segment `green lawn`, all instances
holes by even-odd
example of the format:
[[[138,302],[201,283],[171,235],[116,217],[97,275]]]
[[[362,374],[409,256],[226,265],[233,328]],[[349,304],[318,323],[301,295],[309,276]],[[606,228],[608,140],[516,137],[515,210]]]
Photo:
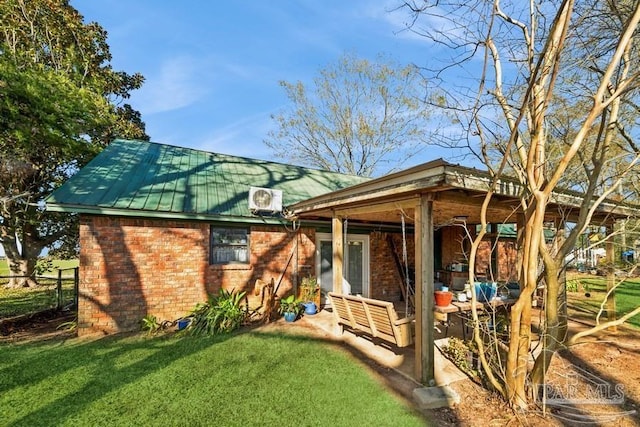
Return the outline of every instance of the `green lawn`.
[[[52,263],[54,268],[63,269],[76,268],[79,264],[79,260],[75,259],[71,260],[53,260]],[[0,259],[0,276],[4,276],[8,275],[9,271],[8,266],[6,259]],[[55,271],[45,273],[45,275],[54,275],[58,273]],[[68,271],[63,274],[73,274]]]
[[[22,288],[12,289],[0,286],[0,319],[8,317],[31,313],[56,307],[57,302],[56,285],[55,281],[46,281],[42,280],[37,288]],[[63,294],[64,304],[72,303],[74,300],[74,286],[71,280],[63,283]]]
[[[427,422],[403,401],[393,394],[366,368],[334,344],[303,337],[246,331],[241,333],[212,338],[198,338],[174,335],[149,338],[145,336],[112,336],[92,341],[77,339],[49,342],[2,345],[0,363],[0,417],[3,425],[20,426],[51,425],[132,426],[191,426],[208,425],[241,426],[423,426]]]
[[[0,279],[0,318],[24,314],[55,307],[57,302],[56,287],[57,270],[53,270],[44,273],[38,280],[39,286],[34,288],[25,288],[9,289],[1,284],[6,283],[6,279]],[[74,301],[73,270],[67,270],[63,272],[63,292],[65,304]],[[78,267],[78,260],[54,260],[53,263],[54,268],[67,269]],[[5,260],[0,260],[0,276],[4,276],[8,275],[8,268]]]
[[[593,323],[606,293],[606,278],[598,276],[581,275],[568,276],[567,285],[570,292],[568,292],[569,313],[571,317]],[[617,317],[619,317],[631,311],[640,305],[640,278],[628,278],[616,288],[615,296]],[[637,315],[628,320],[627,324],[633,327],[640,329],[640,315]],[[601,321],[606,321],[606,311],[601,318]]]

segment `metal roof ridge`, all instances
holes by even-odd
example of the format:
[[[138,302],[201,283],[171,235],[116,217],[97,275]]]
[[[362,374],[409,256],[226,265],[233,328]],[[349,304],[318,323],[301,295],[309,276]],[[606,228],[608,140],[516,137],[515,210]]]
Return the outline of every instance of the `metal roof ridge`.
[[[197,152],[208,155],[221,156],[232,158],[241,159],[252,163],[261,162],[265,164],[271,164],[294,168],[302,169],[310,171],[315,171],[326,174],[332,174],[351,177],[360,178],[364,180],[370,180],[373,178],[358,175],[321,169],[316,167],[312,167],[293,164],[270,160],[249,157],[210,151],[202,149],[181,146],[173,144],[164,143],[153,141],[147,141],[135,139],[115,138],[107,147],[107,148],[116,142],[128,142],[152,144],[162,147],[168,147],[180,150]]]

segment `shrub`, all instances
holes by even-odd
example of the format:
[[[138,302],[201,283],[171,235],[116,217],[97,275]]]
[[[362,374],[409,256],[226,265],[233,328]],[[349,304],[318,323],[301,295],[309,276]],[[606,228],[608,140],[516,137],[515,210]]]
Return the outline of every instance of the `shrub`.
[[[313,276],[309,276],[302,279],[300,287],[300,300],[303,302],[315,302],[317,294],[321,290],[317,283],[317,279]]]
[[[146,332],[150,335],[155,333],[159,331],[161,327],[161,325],[156,316],[150,315],[146,315],[141,321],[141,329]]]
[[[301,304],[301,300],[299,300],[292,294],[285,298],[281,298],[279,308],[278,310],[280,314],[293,313],[297,316],[304,310]]]
[[[469,364],[469,358],[471,350],[460,338],[450,337],[446,346],[442,347],[442,352],[457,366],[462,370],[468,373],[472,372],[471,362]]]
[[[195,335],[212,335],[230,332],[239,328],[245,321],[248,317],[248,310],[246,304],[242,304],[245,298],[246,292],[235,293],[234,291],[227,291],[222,288],[217,296],[210,296],[207,303],[197,305],[191,315],[192,321],[186,330]]]

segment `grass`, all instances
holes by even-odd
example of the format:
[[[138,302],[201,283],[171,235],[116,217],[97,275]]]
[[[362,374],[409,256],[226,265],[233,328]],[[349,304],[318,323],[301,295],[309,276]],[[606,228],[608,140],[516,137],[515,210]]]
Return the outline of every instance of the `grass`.
[[[74,259],[70,260],[52,260],[52,264],[54,269],[68,269],[78,267],[79,263],[79,259]],[[6,259],[0,259],[0,276],[8,276],[9,272],[8,264]],[[53,275],[58,273],[54,270],[43,275]],[[67,272],[62,273],[68,275],[72,273],[67,271]]]
[[[606,293],[606,278],[598,276],[573,274],[575,275],[568,276],[567,285],[569,290],[568,295],[569,312],[571,317],[593,323],[599,310]],[[616,312],[618,318],[634,309],[640,305],[640,278],[626,278],[615,290]],[[627,324],[635,328],[640,329],[640,314],[628,319]],[[606,321],[606,311],[601,317],[601,321]]]
[[[7,281],[0,278],[0,317],[1,318],[25,314],[54,307],[56,306],[56,291],[57,271],[56,269],[43,273],[43,277],[39,276],[38,280],[39,286],[32,288],[7,288],[1,285]],[[72,302],[74,298],[73,277],[73,270],[63,271],[63,295],[65,303]],[[55,260],[51,262],[55,268],[66,269],[78,267],[78,260]],[[6,260],[0,260],[0,277],[5,276],[9,273]]]
[[[426,421],[402,400],[393,394],[361,364],[333,344],[304,337],[246,331],[236,334],[207,338],[174,335],[157,337],[129,336],[113,336],[91,341],[77,340],[3,345],[0,361],[0,415],[3,425],[20,426],[46,425],[145,426],[221,425],[230,426],[325,426],[329,425],[350,426],[372,425],[381,426],[424,426]]]
[[[8,317],[31,313],[42,310],[55,307],[57,303],[56,286],[55,281],[41,281],[39,286],[34,288],[6,288],[0,285],[0,319]],[[63,282],[63,297],[65,304],[74,301],[74,287],[73,282]]]

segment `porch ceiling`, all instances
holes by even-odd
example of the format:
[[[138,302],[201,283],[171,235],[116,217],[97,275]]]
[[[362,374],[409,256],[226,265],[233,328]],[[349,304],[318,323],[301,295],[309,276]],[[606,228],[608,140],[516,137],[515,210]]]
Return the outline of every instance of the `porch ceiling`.
[[[351,203],[347,200],[339,206],[314,210],[300,214],[299,218],[310,219],[329,219],[335,216],[366,223],[379,224],[396,224],[401,222],[402,214],[409,223],[413,221],[415,209],[418,205],[420,193],[409,196],[371,200],[365,202]],[[480,208],[483,201],[483,195],[467,193],[456,190],[442,190],[430,194],[433,199],[433,215],[434,225],[438,226],[450,224],[456,220],[463,220],[470,224],[480,224]],[[505,201],[494,202],[488,209],[488,222],[500,223],[505,222],[516,222],[515,213],[517,206],[517,201]]]
[[[447,163],[440,159],[403,171],[304,201],[288,207],[290,213],[301,219],[329,219],[335,216],[366,223],[383,224],[398,224],[403,213],[406,220],[413,221],[415,209],[418,205],[421,196],[433,199],[433,221],[435,226],[450,224],[457,218],[464,217],[467,224],[479,224],[481,207],[490,185],[490,177],[486,172]],[[520,210],[518,195],[523,189],[516,181],[502,180],[498,185],[487,211],[487,223],[516,223],[516,213]],[[582,198],[577,194],[569,192],[559,192],[553,194],[547,213],[547,222],[560,219],[571,220],[576,218]],[[613,220],[639,214],[640,209],[609,202],[602,204],[593,216],[593,223]]]

